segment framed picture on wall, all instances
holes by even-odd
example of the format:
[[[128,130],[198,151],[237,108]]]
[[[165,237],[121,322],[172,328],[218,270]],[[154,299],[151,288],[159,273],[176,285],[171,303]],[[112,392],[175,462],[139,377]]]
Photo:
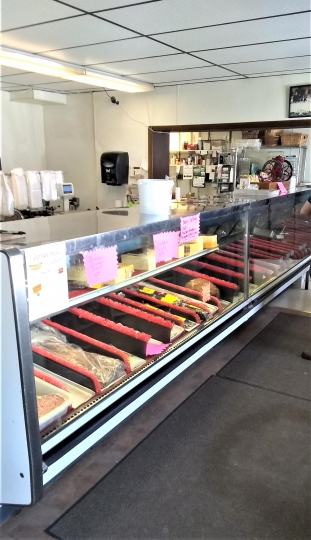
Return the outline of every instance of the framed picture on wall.
[[[289,118],[298,117],[311,117],[311,84],[295,86],[290,87],[289,100]]]

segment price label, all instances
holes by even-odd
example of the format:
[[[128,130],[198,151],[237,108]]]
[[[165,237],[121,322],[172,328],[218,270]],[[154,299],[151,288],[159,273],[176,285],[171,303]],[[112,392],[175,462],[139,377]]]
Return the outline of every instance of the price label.
[[[118,276],[118,267],[117,246],[111,246],[87,251],[82,253],[85,272],[88,283],[90,287],[112,280]]]
[[[277,182],[277,185],[280,191],[280,194],[283,195],[287,194],[287,190],[282,182]]]
[[[196,240],[200,233],[200,214],[198,214],[180,218],[180,243],[185,243],[191,241]]]
[[[155,257],[156,263],[167,261],[178,257],[179,234],[178,230],[177,232],[171,231],[173,232],[166,232],[153,235],[153,240],[155,253]]]

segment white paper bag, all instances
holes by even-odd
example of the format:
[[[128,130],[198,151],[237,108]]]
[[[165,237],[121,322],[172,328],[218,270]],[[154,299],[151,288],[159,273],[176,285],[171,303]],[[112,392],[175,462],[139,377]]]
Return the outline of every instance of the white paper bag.
[[[20,210],[27,209],[28,207],[28,198],[27,185],[25,176],[24,172],[22,168],[16,168],[11,171],[11,175],[12,187],[13,194],[15,207]]]
[[[0,171],[0,215],[4,217],[14,216],[14,201],[13,194],[9,186],[8,177],[4,175],[2,171]]]
[[[54,173],[54,171],[41,171],[41,173],[42,197],[45,201],[49,201],[50,202],[55,201],[59,199],[57,191],[56,177]]]
[[[28,195],[29,206],[31,209],[42,208],[43,204],[42,203],[42,198],[41,179],[39,171],[27,171],[26,176]]]

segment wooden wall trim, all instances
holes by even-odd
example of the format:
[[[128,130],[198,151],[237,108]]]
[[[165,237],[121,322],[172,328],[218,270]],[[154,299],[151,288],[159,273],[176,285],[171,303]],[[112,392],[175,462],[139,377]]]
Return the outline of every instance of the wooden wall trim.
[[[270,121],[230,123],[208,124],[173,125],[161,126],[150,126],[151,129],[155,131],[174,132],[199,132],[222,131],[237,131],[257,129],[261,130],[270,129],[279,129],[302,128],[311,127],[311,118],[308,119],[304,118],[302,119],[298,118],[296,119],[292,119],[276,121]],[[149,135],[153,132],[149,130]]]

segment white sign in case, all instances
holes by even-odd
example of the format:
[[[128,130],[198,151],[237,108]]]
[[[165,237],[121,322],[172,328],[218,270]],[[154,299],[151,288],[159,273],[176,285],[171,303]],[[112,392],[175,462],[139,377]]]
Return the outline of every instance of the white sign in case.
[[[28,290],[29,318],[30,322],[39,319],[52,313],[66,309],[69,305],[66,257],[66,248],[64,242],[59,242],[26,249],[25,254],[26,270]]]

